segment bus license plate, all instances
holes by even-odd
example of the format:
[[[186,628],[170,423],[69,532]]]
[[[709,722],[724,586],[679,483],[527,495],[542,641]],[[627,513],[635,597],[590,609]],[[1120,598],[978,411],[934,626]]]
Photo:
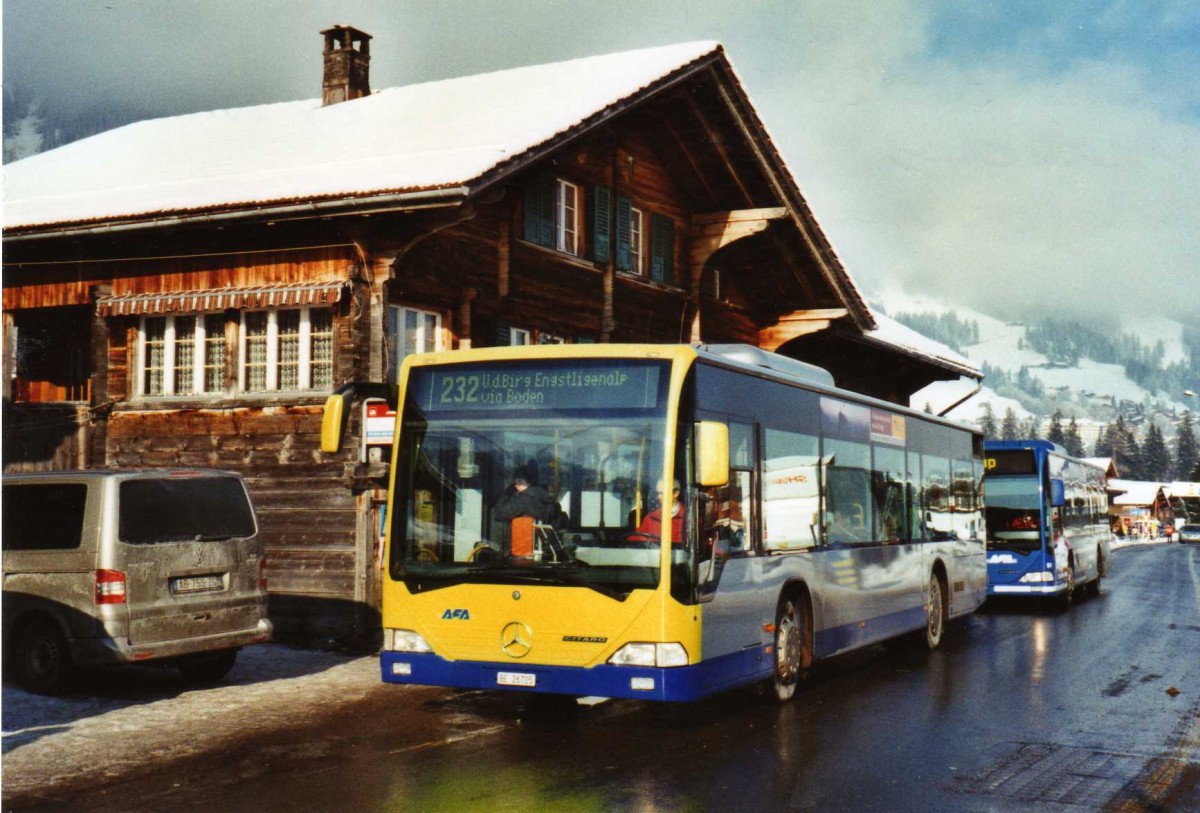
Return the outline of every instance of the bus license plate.
[[[171,578],[170,585],[171,592],[177,594],[222,590],[224,585],[222,577],[218,575],[209,575],[205,576]]]
[[[533,687],[536,685],[536,675],[531,673],[498,672],[497,677],[497,684],[502,686]]]

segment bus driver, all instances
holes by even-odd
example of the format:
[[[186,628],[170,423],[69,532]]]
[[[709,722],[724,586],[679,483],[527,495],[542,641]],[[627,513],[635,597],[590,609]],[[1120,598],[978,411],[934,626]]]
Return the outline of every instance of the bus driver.
[[[663,481],[659,480],[656,485],[656,498],[657,507],[644,517],[638,528],[638,532],[661,537],[663,521],[662,516],[663,490]],[[683,541],[684,517],[683,505],[680,496],[680,484],[678,480],[673,480],[673,489],[671,523],[672,545],[682,545]]]

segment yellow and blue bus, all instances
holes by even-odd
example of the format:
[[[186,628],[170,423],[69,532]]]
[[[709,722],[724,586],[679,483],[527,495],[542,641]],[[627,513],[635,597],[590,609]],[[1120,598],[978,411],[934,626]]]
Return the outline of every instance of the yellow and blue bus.
[[[599,697],[689,701],[740,685],[761,682],[786,700],[813,661],[907,633],[936,648],[948,620],[973,612],[987,597],[982,505],[982,438],[970,428],[837,388],[821,368],[745,345],[575,345],[477,349],[410,356],[400,371],[382,591],[382,679],[388,682]]]
[[[1110,567],[1111,545],[1105,470],[1070,456],[1064,448],[1049,441],[1035,440],[986,441],[984,489],[985,494],[989,583],[988,591],[990,596],[1037,596],[1070,604],[1080,587],[1096,595]]]

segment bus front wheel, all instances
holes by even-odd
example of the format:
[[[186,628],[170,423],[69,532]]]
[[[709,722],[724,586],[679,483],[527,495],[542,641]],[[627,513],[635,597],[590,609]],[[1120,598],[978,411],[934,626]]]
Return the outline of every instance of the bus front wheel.
[[[774,648],[775,656],[775,665],[772,681],[772,686],[775,697],[779,702],[788,702],[794,695],[798,684],[803,675],[805,663],[804,652],[805,635],[804,616],[799,596],[794,592],[784,596],[779,605],[776,615]]]
[[[944,629],[946,610],[944,593],[941,580],[935,572],[930,578],[926,608],[927,621],[924,635],[926,647],[931,650],[936,649],[940,644]]]
[[[1067,581],[1066,590],[1061,599],[1062,608],[1069,608],[1072,604],[1075,598],[1077,587],[1075,572],[1075,563],[1073,559],[1068,562],[1066,577]]]

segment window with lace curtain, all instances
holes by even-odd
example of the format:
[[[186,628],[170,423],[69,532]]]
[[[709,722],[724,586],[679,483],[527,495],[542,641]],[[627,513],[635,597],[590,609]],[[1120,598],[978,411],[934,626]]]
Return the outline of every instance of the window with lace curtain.
[[[146,316],[140,320],[137,346],[136,393],[144,397],[175,396],[220,393],[226,391],[227,373],[225,326],[227,321],[224,315],[189,315]]]
[[[239,382],[241,390],[248,393],[282,391],[329,390],[333,382],[333,322],[330,308],[304,308],[246,312],[242,315],[239,354]]]

